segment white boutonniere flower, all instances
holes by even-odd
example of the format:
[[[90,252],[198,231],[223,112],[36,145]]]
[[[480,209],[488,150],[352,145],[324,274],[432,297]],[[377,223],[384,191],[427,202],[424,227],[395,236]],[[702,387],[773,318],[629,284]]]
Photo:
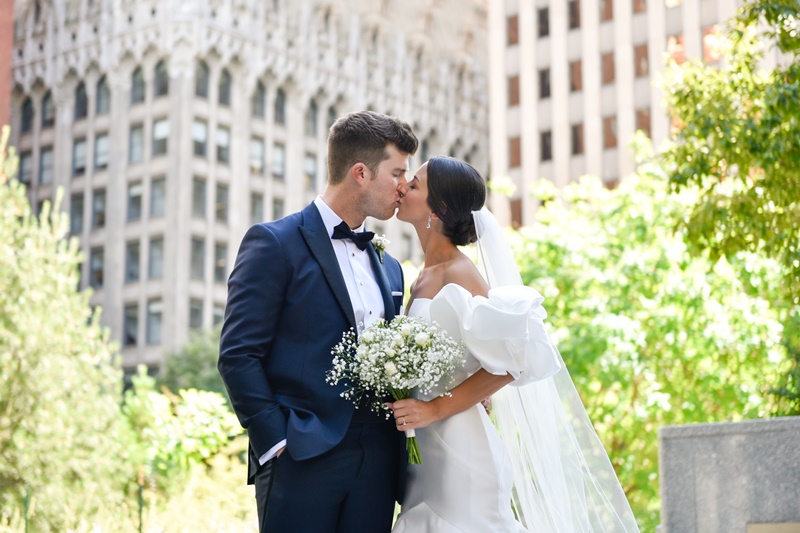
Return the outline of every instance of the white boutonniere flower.
[[[386,238],[385,234],[383,234],[379,236],[376,235],[371,242],[379,257],[379,261],[383,264],[384,255],[386,248],[391,242]]]

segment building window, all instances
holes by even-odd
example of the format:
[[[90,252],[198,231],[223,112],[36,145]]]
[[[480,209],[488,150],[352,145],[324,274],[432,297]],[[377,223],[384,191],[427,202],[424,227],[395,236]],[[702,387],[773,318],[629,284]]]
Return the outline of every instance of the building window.
[[[97,84],[96,99],[96,115],[103,115],[109,113],[110,109],[110,91],[105,76],[100,78]]]
[[[76,176],[84,174],[86,169],[87,147],[86,138],[75,139],[73,146],[72,169],[72,175]]]
[[[263,194],[259,193],[252,193],[251,197],[250,216],[251,220],[251,224],[256,224],[262,222],[264,219],[264,199]]]
[[[143,189],[142,184],[139,180],[128,185],[127,198],[127,220],[130,222],[136,221],[141,219],[142,211],[142,195]]]
[[[32,101],[30,98],[26,98],[22,105],[21,128],[21,133],[27,133],[31,131],[33,126],[34,114],[34,110]]]
[[[284,200],[280,198],[273,198],[272,205],[273,217],[273,221],[284,217]]]
[[[214,274],[214,281],[218,283],[225,283],[227,280],[227,244],[222,242],[217,242],[215,245]]]
[[[540,161],[548,161],[552,160],[552,135],[551,131],[544,131],[540,133]]]
[[[334,123],[338,117],[338,115],[337,111],[334,106],[330,106],[328,109],[327,123],[327,127],[330,128]]]
[[[201,299],[191,298],[189,304],[189,328],[194,330],[202,328],[203,324],[203,302]]]
[[[265,148],[263,139],[259,137],[252,137],[250,141],[249,153],[250,161],[250,170],[252,174],[259,175],[263,174],[265,162]]]
[[[75,97],[75,121],[86,118],[88,114],[88,99],[85,85],[82,81],[76,88]]]
[[[222,69],[220,76],[220,79],[218,87],[218,104],[225,106],[230,106],[231,100],[231,77],[227,69]]]
[[[26,184],[30,184],[33,174],[33,157],[32,152],[28,151],[20,154],[18,172],[18,179],[20,183]]]
[[[685,53],[684,38],[683,34],[669,36],[667,40],[667,52],[669,59],[679,64],[683,63],[685,60]]]
[[[508,103],[509,107],[513,107],[519,105],[520,101],[519,80],[519,75],[508,76]]]
[[[571,125],[571,144],[572,154],[575,155],[584,154],[584,142],[583,123],[579,123]]]
[[[646,0],[633,0],[633,13],[645,13],[646,11]]]
[[[717,24],[702,29],[703,54],[703,58],[706,63],[713,63],[719,61],[722,56],[720,35],[719,30],[719,26]]]
[[[40,156],[39,177],[39,184],[42,185],[51,183],[53,179],[53,151],[52,147],[41,148]]]
[[[135,346],[138,342],[138,305],[135,303],[130,303],[124,305],[123,346]]]
[[[52,95],[49,90],[45,95],[43,99],[42,108],[42,128],[52,127],[55,123],[55,108],[52,99]]]
[[[271,172],[274,178],[283,181],[285,173],[285,147],[281,144],[274,144],[272,151],[272,155]]]
[[[150,212],[150,217],[159,217],[165,215],[166,199],[166,181],[164,176],[152,178],[151,185]]]
[[[202,157],[206,157],[208,130],[207,124],[205,121],[195,120],[192,127],[193,149],[194,156]]]
[[[428,160],[429,158],[429,143],[427,139],[424,139],[420,144],[420,153],[421,161],[424,162]]]
[[[603,117],[603,145],[606,150],[617,146],[617,132],[616,115]]]
[[[549,36],[549,8],[545,7],[537,10],[538,37],[542,38]]]
[[[636,129],[643,131],[649,138],[651,135],[651,117],[649,108],[642,108],[635,111]]]
[[[578,92],[582,91],[582,64],[581,60],[577,60],[569,63],[569,72],[570,92]]]
[[[601,22],[613,20],[613,0],[600,0],[600,18]]]
[[[230,144],[230,134],[229,129],[222,127],[218,127],[216,132],[217,150],[217,162],[228,164],[230,157],[230,152],[229,148]]]
[[[125,283],[138,282],[140,275],[140,244],[139,240],[135,240],[126,242],[125,263]]]
[[[92,228],[95,229],[101,228],[105,226],[106,216],[106,192],[104,188],[93,190],[92,203]]]
[[[104,251],[103,247],[94,247],[90,249],[89,274],[89,285],[95,289],[102,289],[104,281]]]
[[[521,166],[521,141],[520,137],[514,137],[509,139],[509,168],[517,168]]]
[[[201,61],[197,61],[195,68],[195,96],[203,98],[208,98],[209,82],[209,69],[205,62]]]
[[[141,67],[137,67],[132,74],[131,83],[131,105],[143,102],[145,99],[145,85],[143,73]]]
[[[129,136],[129,164],[134,164],[143,161],[144,157],[144,128],[142,124],[137,124],[132,126],[131,125]]]
[[[147,306],[147,317],[146,330],[147,344],[152,345],[160,344],[162,339],[162,311],[163,305],[160,299],[153,299],[148,301]]]
[[[153,128],[152,153],[152,157],[166,154],[168,150],[168,141],[170,129],[170,125],[167,117],[154,121]]]
[[[318,108],[315,100],[311,99],[307,110],[305,116],[305,135],[311,137],[316,137],[318,130],[317,126],[318,116]]]
[[[148,265],[148,277],[151,279],[161,279],[163,276],[164,250],[164,240],[162,236],[158,236],[156,237],[151,237],[149,242]]]
[[[614,52],[609,52],[601,55],[602,81],[602,85],[607,85],[613,83],[615,80],[615,75]]]
[[[212,311],[212,317],[213,325],[216,326],[224,321],[225,306],[221,304],[214,304]]]
[[[192,216],[203,219],[206,215],[206,198],[207,184],[205,178],[195,177],[193,179],[192,196]]]
[[[205,245],[205,240],[201,237],[194,237],[191,239],[190,278],[196,280],[204,280],[204,267]]]
[[[262,82],[258,81],[251,100],[251,113],[253,117],[260,118],[265,118],[265,109],[266,93],[265,88]]]
[[[218,222],[226,223],[228,220],[228,214],[229,190],[227,184],[218,183],[216,187],[215,217]]]
[[[538,75],[539,81],[539,99],[545,99],[550,97],[550,69],[543,69],[539,71]]]
[[[517,45],[519,37],[518,32],[518,15],[512,15],[507,18],[507,46]]]
[[[107,133],[103,133],[96,136],[94,150],[94,166],[95,170],[102,170],[108,167],[109,159],[109,137]]]
[[[305,154],[303,166],[306,190],[312,192],[316,190],[317,168],[316,156],[313,154]]]
[[[278,89],[276,95],[274,105],[274,114],[275,112],[274,120],[276,124],[281,125],[286,125],[286,97],[285,93],[282,89]]]
[[[169,91],[169,75],[165,61],[162,60],[158,62],[155,69],[154,90],[154,97],[156,98],[168,95]]]
[[[70,200],[70,232],[73,234],[77,234],[83,231],[84,193],[76,193],[71,195]]]
[[[648,76],[649,72],[648,49],[647,43],[634,46],[635,74],[636,78]]]
[[[569,0],[568,5],[568,29],[576,29],[580,28],[581,24],[580,11],[580,0]]]

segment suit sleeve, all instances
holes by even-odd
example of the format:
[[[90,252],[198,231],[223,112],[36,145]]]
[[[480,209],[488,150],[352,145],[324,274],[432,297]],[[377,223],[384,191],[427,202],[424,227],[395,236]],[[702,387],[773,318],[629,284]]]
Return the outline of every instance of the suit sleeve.
[[[286,278],[285,257],[280,243],[270,229],[262,225],[255,225],[245,234],[233,269],[228,282],[228,296],[224,322],[221,335],[218,368],[241,424],[246,429],[253,448],[259,457],[286,437],[287,418],[274,398],[266,375],[264,361],[271,353],[285,296]]]

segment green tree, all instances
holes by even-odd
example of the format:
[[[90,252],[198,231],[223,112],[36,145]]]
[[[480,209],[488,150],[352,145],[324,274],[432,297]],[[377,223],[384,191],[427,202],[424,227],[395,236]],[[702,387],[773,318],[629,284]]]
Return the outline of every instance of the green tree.
[[[751,272],[751,283],[774,284],[781,278],[778,264],[746,252],[715,262],[689,254],[683,233],[673,229],[698,197],[687,189],[680,195],[670,194],[666,176],[658,166],[643,165],[638,176],[627,177],[615,191],[605,189],[598,179],[587,177],[563,190],[560,199],[551,184],[536,191],[545,204],[540,208],[535,225],[510,234],[524,281],[543,293],[554,337],[590,416],[612,460],[643,531],[653,531],[659,522],[658,471],[658,427],[669,424],[738,420],[763,416],[769,408],[763,389],[774,380],[785,357],[778,312],[765,299],[751,294],[736,271],[746,266]]]
[[[23,185],[11,177],[16,172],[13,148],[6,157],[7,127],[0,138],[0,524],[29,516],[31,531],[63,531],[77,526],[82,518],[102,510],[118,515],[120,524],[129,513],[125,493],[133,479],[131,451],[126,445],[126,431],[120,414],[121,372],[112,362],[113,346],[109,343],[107,333],[99,324],[99,312],[91,312],[88,292],[78,293],[78,266],[81,260],[76,239],[65,240],[67,218],[47,203],[40,217],[32,215]]]
[[[177,391],[183,389],[194,389],[217,392],[227,398],[227,393],[217,368],[219,349],[220,326],[212,329],[204,330],[192,334],[188,342],[177,351],[167,355],[157,380],[158,384],[166,387],[172,391]]]
[[[731,257],[742,251],[754,252],[779,260],[785,270],[780,296],[790,305],[800,305],[800,4],[795,0],[750,0],[741,8],[737,17],[731,20],[722,42],[724,65],[708,65],[696,59],[680,65],[671,63],[666,70],[664,87],[669,110],[673,118],[672,144],[663,153],[673,190],[698,187],[702,192],[690,215],[679,223],[686,231],[687,243],[694,253],[708,251],[713,260],[721,256]],[[770,71],[759,70],[765,47],[777,46],[789,60]]]

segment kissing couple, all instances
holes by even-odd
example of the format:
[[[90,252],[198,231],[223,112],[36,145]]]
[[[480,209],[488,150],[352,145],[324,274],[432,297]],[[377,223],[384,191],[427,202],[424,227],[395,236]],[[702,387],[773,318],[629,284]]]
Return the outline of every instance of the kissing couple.
[[[328,139],[328,179],[325,191],[303,210],[276,221],[253,225],[244,236],[230,277],[218,366],[236,413],[250,440],[248,482],[254,485],[261,533],[506,532],[638,531],[633,515],[604,449],[591,426],[562,359],[547,333],[542,295],[522,284],[512,253],[496,220],[486,208],[486,180],[468,163],[449,157],[433,157],[409,175],[409,160],[419,143],[407,122],[382,114],[363,110],[339,118],[330,128]],[[400,313],[435,321],[465,346],[465,364],[453,373],[453,388],[394,402],[390,419],[340,397],[345,385],[334,387],[325,382],[332,363],[331,349],[351,327],[360,331],[381,319],[390,320]],[[414,227],[426,259],[403,308],[404,275],[398,261],[372,244],[364,223],[368,216],[384,221],[394,216]],[[415,429],[424,465],[406,464],[405,429]],[[478,246],[478,266],[459,248],[474,243]],[[494,422],[480,403],[492,395]],[[402,507],[395,520],[395,501]]]

